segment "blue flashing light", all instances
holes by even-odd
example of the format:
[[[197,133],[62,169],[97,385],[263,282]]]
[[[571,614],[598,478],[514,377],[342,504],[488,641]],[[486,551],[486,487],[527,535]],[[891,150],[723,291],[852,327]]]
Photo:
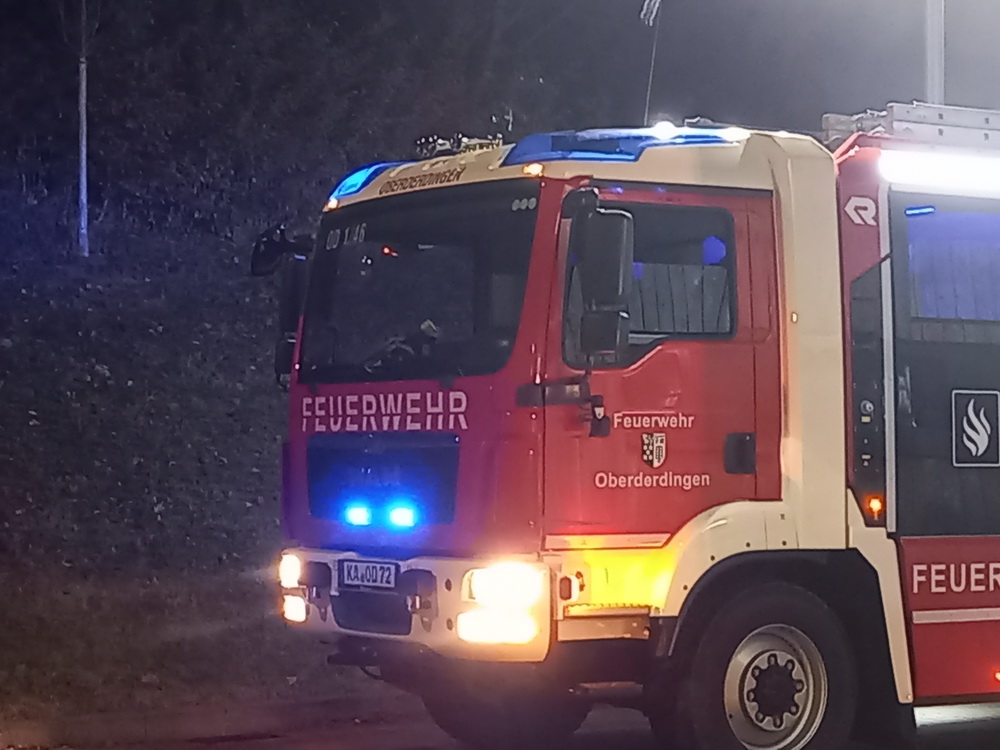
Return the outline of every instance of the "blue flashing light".
[[[407,504],[395,504],[390,508],[388,516],[390,524],[398,528],[411,528],[416,525],[417,515],[415,508],[411,505]]]
[[[345,520],[349,525],[358,526],[369,526],[372,521],[372,511],[367,505],[357,504],[350,504],[345,511]]]
[[[531,135],[519,142],[508,154],[503,163],[506,166],[536,162],[577,160],[584,161],[615,161],[636,162],[647,148],[665,146],[705,145],[733,143],[746,138],[746,131],[733,128],[679,128],[671,126],[656,126],[648,128],[616,129],[599,129],[580,131],[564,131]]]
[[[669,140],[668,145],[691,145],[720,144],[731,143],[732,141],[716,133],[706,132],[699,133],[695,132],[693,133],[680,134]]]
[[[370,184],[379,174],[404,162],[391,162],[389,163],[376,163],[361,168],[347,175],[337,186],[331,195],[330,199],[340,199],[358,193]]]
[[[905,215],[908,217],[913,217],[934,214],[936,211],[936,207],[932,206],[913,206],[915,207],[910,207],[905,210]]]

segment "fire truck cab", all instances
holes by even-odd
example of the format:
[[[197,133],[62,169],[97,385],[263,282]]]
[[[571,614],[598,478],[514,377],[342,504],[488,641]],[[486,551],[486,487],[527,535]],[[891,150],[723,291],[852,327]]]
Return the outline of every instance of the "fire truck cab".
[[[485,748],[550,743],[573,733],[596,702],[639,707],[665,745],[708,749],[840,750],[850,738],[912,734],[914,705],[996,700],[1000,692],[1000,259],[1000,113],[921,105],[892,105],[885,111],[825,120],[835,151],[811,136],[728,127],[658,127],[538,134],[513,145],[464,143],[420,161],[370,165],[347,176],[329,198],[312,248],[269,233],[255,247],[254,272],[284,275],[276,371],[290,386],[290,431],[283,460],[283,524],[289,543],[279,565],[284,619],[326,645],[332,662],[378,669],[385,680],[420,695],[434,720],[457,740]]]

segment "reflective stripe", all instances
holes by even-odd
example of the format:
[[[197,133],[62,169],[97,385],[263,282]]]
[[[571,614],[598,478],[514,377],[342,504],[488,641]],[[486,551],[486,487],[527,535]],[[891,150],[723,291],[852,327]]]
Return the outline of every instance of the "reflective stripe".
[[[610,534],[578,535],[547,535],[544,541],[546,550],[597,549],[624,549],[647,548],[663,548],[672,535],[663,533],[652,534]]]
[[[912,619],[915,624],[954,623],[963,623],[1000,621],[1000,608],[976,608],[972,609],[932,610],[917,611],[913,612]]]

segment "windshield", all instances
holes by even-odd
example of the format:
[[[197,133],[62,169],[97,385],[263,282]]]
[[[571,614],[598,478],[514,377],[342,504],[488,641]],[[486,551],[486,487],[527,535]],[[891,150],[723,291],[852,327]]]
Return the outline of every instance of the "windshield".
[[[305,312],[300,377],[304,382],[355,382],[482,375],[500,370],[509,358],[520,318],[538,202],[539,183],[531,179],[432,190],[375,201],[327,213],[322,222],[312,269]]]

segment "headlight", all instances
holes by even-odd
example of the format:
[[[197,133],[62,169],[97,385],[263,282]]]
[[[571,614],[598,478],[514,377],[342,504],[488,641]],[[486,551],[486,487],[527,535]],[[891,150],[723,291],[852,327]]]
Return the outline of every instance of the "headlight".
[[[293,554],[286,553],[282,555],[279,565],[278,573],[280,584],[283,588],[296,588],[300,585],[300,581],[302,570],[302,564],[300,558]]]
[[[288,595],[283,596],[283,617],[290,622],[299,623],[305,622],[307,618],[307,607],[306,602],[301,596]]]
[[[488,609],[477,609],[472,611],[460,613],[457,618],[457,631],[460,639],[469,643],[490,644],[527,644],[538,635],[538,626],[533,616],[528,612]]]
[[[470,572],[469,591],[471,599],[486,608],[508,610],[527,610],[537,604],[544,594],[544,571],[525,563],[515,562],[504,562]]]

